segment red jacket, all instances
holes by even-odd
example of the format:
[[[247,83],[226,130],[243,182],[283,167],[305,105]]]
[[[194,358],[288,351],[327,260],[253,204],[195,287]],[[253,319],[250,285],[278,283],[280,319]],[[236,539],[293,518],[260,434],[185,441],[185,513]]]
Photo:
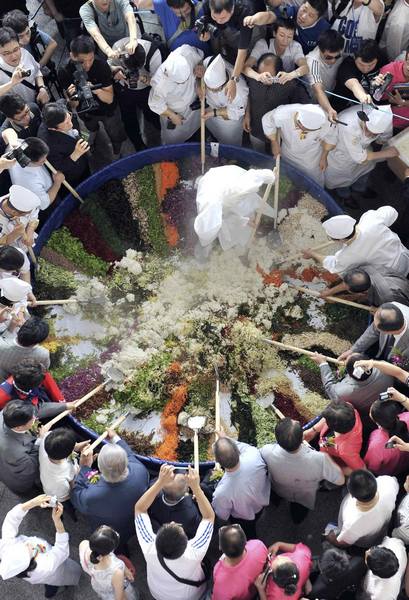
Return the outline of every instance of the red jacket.
[[[2,410],[9,401],[18,399],[31,401],[32,404],[37,407],[44,402],[65,402],[63,395],[56,382],[50,373],[46,372],[43,380],[39,386],[31,390],[29,394],[24,393],[16,389],[13,377],[9,376],[0,386],[0,410]]]

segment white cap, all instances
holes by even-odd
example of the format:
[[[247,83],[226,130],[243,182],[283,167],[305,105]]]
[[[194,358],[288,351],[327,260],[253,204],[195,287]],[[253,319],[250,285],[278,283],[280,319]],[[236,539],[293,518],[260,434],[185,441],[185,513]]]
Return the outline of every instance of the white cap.
[[[9,190],[9,196],[8,201],[11,206],[17,210],[23,212],[30,212],[35,209],[40,207],[40,200],[38,196],[29,190],[19,185],[12,185]]]
[[[367,128],[371,133],[376,134],[381,134],[385,132],[388,128],[392,129],[392,122],[393,116],[390,105],[386,106],[382,106],[379,110],[375,109],[367,113],[369,121],[365,122]]]
[[[0,294],[12,302],[17,302],[21,301],[26,298],[27,294],[32,292],[32,288],[30,284],[16,277],[8,277],[0,280]]]
[[[183,83],[187,81],[191,74],[191,70],[190,66],[188,62],[180,53],[172,52],[166,60],[164,64],[165,64],[166,72],[168,76],[173,82],[178,83]]]
[[[316,130],[322,127],[326,120],[326,116],[321,107],[313,105],[307,105],[298,112],[298,119],[303,126],[307,129],[312,130]]]
[[[219,53],[210,63],[205,72],[204,77],[205,84],[210,88],[214,89],[220,87],[225,83],[227,78],[226,73],[226,68],[225,63],[221,55]]]
[[[330,238],[340,240],[349,237],[352,233],[357,220],[348,215],[338,215],[331,218],[322,223],[322,226]]]
[[[5,580],[13,577],[26,570],[30,563],[31,559],[29,548],[24,542],[19,542],[14,544],[10,547],[4,548],[4,552],[2,554],[0,565],[0,575],[4,581]]]

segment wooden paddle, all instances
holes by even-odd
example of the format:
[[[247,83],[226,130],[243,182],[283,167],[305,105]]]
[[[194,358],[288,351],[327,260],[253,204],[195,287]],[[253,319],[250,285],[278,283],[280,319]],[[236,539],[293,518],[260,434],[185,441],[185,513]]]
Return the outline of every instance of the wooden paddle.
[[[275,171],[276,177],[274,188],[274,197],[273,204],[274,214],[273,225],[274,229],[277,229],[278,221],[278,215],[279,193],[280,173],[281,159],[281,155],[278,155],[276,159]]]
[[[205,108],[206,92],[206,88],[204,80],[204,75],[201,79],[201,126],[200,130],[201,148],[201,172],[203,176],[205,169],[205,162],[206,158],[205,149]]]
[[[323,300],[330,302],[334,302],[365,310],[372,313],[376,311],[378,308],[374,307],[339,298],[336,296],[330,296],[322,297],[318,291],[310,289],[311,288],[301,287],[291,283],[288,283],[289,287],[291,287],[302,293],[304,293]]]
[[[302,251],[300,251],[295,254],[291,255],[286,258],[283,259],[276,263],[273,263],[277,266],[280,265],[286,262],[293,261],[302,256]],[[337,242],[336,240],[331,240],[314,247],[310,249],[315,252],[323,249]]]
[[[83,451],[86,456],[93,452],[94,448],[96,448],[103,440],[107,438],[109,430],[114,430],[118,428],[123,422],[127,417],[129,413],[127,412],[126,414],[122,415],[115,420],[110,426],[110,427],[103,432],[87,449]]]
[[[315,357],[315,352],[314,352],[301,348],[266,338],[262,338],[264,342],[282,349],[306,355],[311,357]],[[327,362],[343,366],[344,362],[334,358],[327,356],[323,355]]]
[[[83,199],[73,187],[65,180],[62,183],[66,188],[81,204],[85,202]],[[52,174],[56,174],[57,170],[53,167],[48,160],[47,161],[46,159],[45,164]]]

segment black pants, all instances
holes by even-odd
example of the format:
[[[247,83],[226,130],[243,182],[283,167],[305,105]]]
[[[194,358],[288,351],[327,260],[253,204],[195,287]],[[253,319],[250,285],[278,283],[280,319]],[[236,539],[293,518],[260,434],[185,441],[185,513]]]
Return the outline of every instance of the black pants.
[[[262,509],[260,512],[256,514],[254,520],[249,520],[241,519],[233,517],[230,517],[229,521],[233,524],[239,524],[242,528],[246,535],[247,540],[254,539],[258,539],[256,528],[256,524],[261,515],[263,511]]]
[[[45,591],[44,595],[47,599],[48,598],[54,597],[57,593],[59,589],[59,586],[55,586],[46,584],[44,585]]]
[[[142,112],[145,119],[160,132],[160,121],[159,116],[150,109],[148,103],[148,99],[151,87],[147,87],[141,90],[131,90],[118,85],[115,89],[117,96],[122,118],[126,133],[137,151],[144,147],[141,135],[138,118],[138,111]]]

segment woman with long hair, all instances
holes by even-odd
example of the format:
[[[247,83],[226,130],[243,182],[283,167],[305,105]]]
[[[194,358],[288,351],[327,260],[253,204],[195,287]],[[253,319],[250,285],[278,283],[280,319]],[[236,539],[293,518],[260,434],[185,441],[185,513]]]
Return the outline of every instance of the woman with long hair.
[[[85,540],[80,543],[79,550],[81,565],[85,572],[90,575],[92,587],[98,596],[103,600],[136,600],[137,596],[134,589],[131,584],[134,579],[132,571],[126,567],[124,561],[117,557],[114,553],[118,546],[120,541],[120,536],[115,530],[108,526],[102,525],[92,533],[89,540]]]
[[[409,442],[409,412],[402,412],[402,404],[391,399],[384,401],[378,400],[373,403],[370,410],[370,418],[378,425],[378,429],[372,432],[369,438],[368,447],[364,460],[368,468],[376,475],[396,475],[409,469],[409,454],[405,452],[401,452],[397,447],[388,447],[386,445],[392,436],[397,436],[406,443]]]

